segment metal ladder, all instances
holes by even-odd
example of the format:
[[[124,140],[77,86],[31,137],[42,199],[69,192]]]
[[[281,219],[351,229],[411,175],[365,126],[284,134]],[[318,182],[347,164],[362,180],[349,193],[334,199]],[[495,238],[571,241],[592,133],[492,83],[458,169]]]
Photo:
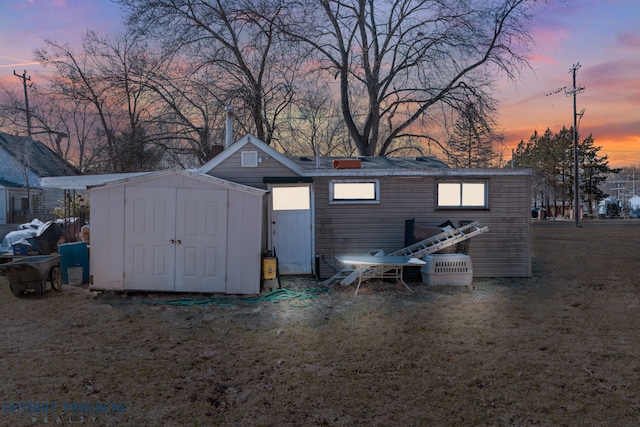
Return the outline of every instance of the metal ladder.
[[[340,282],[341,284],[346,285],[351,283],[358,278],[358,275],[356,267],[352,265],[347,265],[346,267],[339,271],[335,274],[321,283],[321,285],[329,285]],[[384,255],[384,251],[379,249],[377,250],[371,250],[364,255],[371,256],[380,256]]]
[[[468,239],[489,230],[487,226],[480,228],[478,220],[457,228],[451,228],[440,233],[389,254],[387,256],[407,256],[417,258],[421,258],[429,254],[434,253]],[[330,285],[338,282],[342,285],[348,285],[354,282],[358,277],[357,267],[349,265],[321,283],[324,285]],[[374,250],[369,252],[365,255],[384,255],[383,250]],[[369,271],[374,269],[368,269],[362,272],[362,280],[365,280],[373,276],[368,275]]]

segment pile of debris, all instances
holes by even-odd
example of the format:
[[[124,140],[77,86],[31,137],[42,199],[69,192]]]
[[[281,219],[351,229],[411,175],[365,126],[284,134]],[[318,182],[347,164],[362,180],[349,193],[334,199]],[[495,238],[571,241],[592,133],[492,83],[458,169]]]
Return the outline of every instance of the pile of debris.
[[[21,224],[17,230],[10,232],[4,237],[0,246],[0,253],[9,253],[13,255],[48,255],[55,251],[58,242],[63,233],[62,227],[53,221],[43,222],[37,219],[35,219],[29,223]]]

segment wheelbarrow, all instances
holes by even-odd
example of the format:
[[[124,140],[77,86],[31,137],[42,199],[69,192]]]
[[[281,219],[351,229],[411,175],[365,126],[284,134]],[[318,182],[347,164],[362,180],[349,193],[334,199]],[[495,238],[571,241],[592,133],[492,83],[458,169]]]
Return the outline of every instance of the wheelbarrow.
[[[11,261],[0,265],[0,273],[6,276],[9,282],[12,293],[17,297],[21,296],[28,291],[35,291],[36,294],[44,294],[47,290],[47,281],[51,282],[51,289],[58,291],[62,289],[62,274],[59,265],[60,254],[31,256]]]

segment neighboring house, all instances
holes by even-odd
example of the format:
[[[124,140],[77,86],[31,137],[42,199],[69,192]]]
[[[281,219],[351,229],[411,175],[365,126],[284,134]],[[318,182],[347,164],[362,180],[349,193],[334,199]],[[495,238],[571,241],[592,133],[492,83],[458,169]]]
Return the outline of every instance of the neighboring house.
[[[16,136],[0,132],[0,224],[25,222],[37,218],[43,221],[53,219],[52,212],[64,197],[64,191],[59,189],[46,189],[41,186],[41,178],[48,177],[79,175],[78,170],[64,160],[48,147],[42,143],[25,137]]]
[[[325,279],[343,267],[334,258],[339,255],[362,255],[377,248],[390,253],[405,246],[405,223],[414,218],[416,226],[436,226],[449,221],[457,225],[469,221],[480,221],[481,226],[489,226],[489,232],[472,238],[468,251],[473,263],[474,277],[528,277],[532,275],[530,210],[531,180],[529,171],[514,169],[451,169],[436,159],[429,157],[402,158],[388,157],[372,157],[349,159],[302,157],[294,158],[285,156],[251,135],[246,135],[197,170],[230,181],[270,191],[265,201],[263,217],[265,234],[261,237],[264,248],[275,251],[281,274],[315,274]]]

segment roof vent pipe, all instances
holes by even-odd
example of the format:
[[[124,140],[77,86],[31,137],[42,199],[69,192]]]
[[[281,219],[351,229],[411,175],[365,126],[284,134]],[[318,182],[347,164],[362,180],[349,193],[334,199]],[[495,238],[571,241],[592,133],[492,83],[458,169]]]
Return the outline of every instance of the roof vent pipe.
[[[225,143],[226,148],[228,148],[232,145],[233,141],[233,130],[232,132],[233,124],[233,107],[229,105],[225,107],[226,115],[226,145]]]

